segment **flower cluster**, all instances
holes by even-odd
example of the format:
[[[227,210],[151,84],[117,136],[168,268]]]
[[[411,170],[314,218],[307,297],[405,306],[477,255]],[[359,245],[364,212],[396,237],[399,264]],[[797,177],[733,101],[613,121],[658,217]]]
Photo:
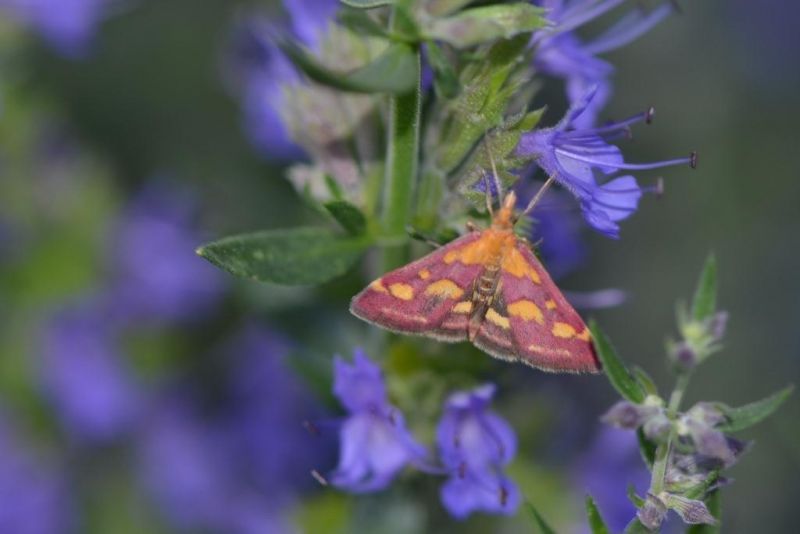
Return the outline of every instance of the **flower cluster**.
[[[406,426],[401,412],[388,403],[386,388],[380,369],[360,350],[356,350],[352,366],[336,357],[334,392],[349,414],[341,426],[339,465],[329,478],[330,482],[340,488],[355,492],[376,491],[386,487],[405,465],[411,465],[424,472],[447,475],[448,479],[441,488],[441,499],[444,506],[454,517],[462,519],[477,511],[506,514],[514,513],[520,504],[520,495],[514,483],[503,474],[503,467],[511,461],[516,452],[516,436],[507,422],[488,409],[496,387],[488,384],[472,390],[453,393],[445,402],[444,411],[437,428],[437,438],[441,467],[432,464],[424,447],[415,441]]]

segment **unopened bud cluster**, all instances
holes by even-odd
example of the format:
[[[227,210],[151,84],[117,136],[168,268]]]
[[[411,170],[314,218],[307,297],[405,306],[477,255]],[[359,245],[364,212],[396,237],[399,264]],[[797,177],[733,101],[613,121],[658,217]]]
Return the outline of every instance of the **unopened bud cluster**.
[[[711,355],[721,349],[721,341],[724,336],[727,324],[728,314],[724,311],[717,312],[702,320],[693,319],[688,317],[688,313],[679,308],[678,318],[679,328],[682,337],[680,341],[669,340],[667,350],[671,362],[677,371],[684,372],[692,369]]]

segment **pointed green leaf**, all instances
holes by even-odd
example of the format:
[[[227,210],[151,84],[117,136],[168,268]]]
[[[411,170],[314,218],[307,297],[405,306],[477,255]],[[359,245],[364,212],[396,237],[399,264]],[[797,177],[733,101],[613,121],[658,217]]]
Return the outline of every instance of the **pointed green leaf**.
[[[535,523],[542,534],[556,534],[555,530],[551,527],[549,525],[534,506],[531,502],[526,502],[526,507],[531,515]]]
[[[394,4],[397,0],[340,0],[341,3],[345,5],[353,8],[362,9],[370,9]]]
[[[633,484],[628,484],[627,489],[627,496],[630,501],[636,508],[640,508],[644,505],[645,501],[643,498],[636,494],[636,490]]]
[[[608,339],[596,323],[595,321],[590,321],[590,327],[594,341],[595,348],[607,376],[612,385],[620,394],[624,398],[635,403],[642,403],[646,396],[643,389],[630,373],[617,355],[615,350]]]
[[[721,531],[721,500],[720,491],[718,490],[711,493],[705,502],[708,509],[712,516],[716,517],[717,521],[714,525],[704,524],[692,525],[686,530],[686,534],[719,534]]]
[[[638,428],[636,431],[637,439],[641,455],[648,467],[652,467],[655,460],[656,448],[657,448],[656,444],[649,440],[644,433],[643,428]]]
[[[589,525],[591,530],[592,534],[609,534],[609,530],[601,516],[596,504],[591,496],[587,494],[585,503]]]
[[[718,426],[718,429],[724,432],[736,432],[747,428],[763,420],[777,410],[786,400],[792,393],[794,389],[794,385],[790,385],[768,397],[737,408],[724,407],[723,412],[727,419],[725,424]]]
[[[303,228],[272,230],[227,237],[200,247],[196,252],[215,265],[239,277],[285,285],[311,285],[325,282],[343,274],[356,262],[370,243],[367,239],[342,236],[327,229],[307,227]]]
[[[696,320],[701,321],[709,317],[715,312],[716,306],[717,284],[717,269],[715,256],[711,253],[707,259],[699,280],[692,303],[692,317]]]
[[[336,200],[342,200],[344,196],[343,190],[339,184],[331,175],[326,173],[324,176],[324,181],[327,189],[331,196]]]
[[[362,235],[366,232],[367,222],[363,213],[354,205],[344,200],[333,200],[324,204],[324,207],[345,230],[352,235]]]
[[[279,44],[282,50],[295,66],[316,82],[345,91],[364,93],[385,92],[395,94],[402,94],[412,91],[415,87],[417,60],[414,50],[406,44],[396,43],[389,45],[385,51],[369,64],[349,73],[337,72],[325,66],[296,43],[285,39]]]
[[[653,380],[645,370],[638,366],[633,366],[633,374],[637,381],[642,387],[647,395],[657,395],[658,393],[657,386]]]
[[[456,97],[460,91],[460,86],[458,78],[450,62],[442,50],[436,43],[431,41],[426,44],[427,50],[427,57],[435,75],[434,80],[434,86],[438,93],[445,98],[450,99]]]
[[[464,48],[501,39],[508,39],[520,34],[531,32],[545,25],[545,20],[542,16],[543,9],[526,2],[483,6],[465,10],[446,18],[432,19],[423,29],[423,35],[429,39],[441,40],[459,48]]]

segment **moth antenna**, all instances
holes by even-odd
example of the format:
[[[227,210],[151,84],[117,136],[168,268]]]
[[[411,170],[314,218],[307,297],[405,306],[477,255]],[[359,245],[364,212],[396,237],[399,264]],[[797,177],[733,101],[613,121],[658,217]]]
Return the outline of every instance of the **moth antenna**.
[[[486,149],[488,157],[489,158],[494,180],[495,186],[497,190],[498,202],[502,202],[504,195],[502,186],[493,156],[488,144],[488,139],[485,141],[486,145]]]
[[[484,175],[483,179],[484,183],[485,190],[485,197],[486,207],[488,212],[493,219],[494,215],[492,204],[492,200],[491,187],[488,177]]]
[[[550,176],[537,192],[528,204],[525,209],[521,212],[517,218],[522,217],[530,213],[533,209],[543,197],[546,192],[555,180],[553,176]]]

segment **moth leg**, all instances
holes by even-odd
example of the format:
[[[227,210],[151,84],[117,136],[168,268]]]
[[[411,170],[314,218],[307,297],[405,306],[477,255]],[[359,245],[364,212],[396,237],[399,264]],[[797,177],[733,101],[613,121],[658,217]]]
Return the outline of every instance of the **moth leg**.
[[[443,246],[443,244],[435,240],[429,236],[425,235],[421,233],[411,226],[407,226],[406,229],[407,234],[413,239],[419,241],[423,242],[435,248],[439,248]]]
[[[466,226],[467,230],[471,232],[478,231],[479,229],[475,223],[471,221],[467,221],[466,224]]]

